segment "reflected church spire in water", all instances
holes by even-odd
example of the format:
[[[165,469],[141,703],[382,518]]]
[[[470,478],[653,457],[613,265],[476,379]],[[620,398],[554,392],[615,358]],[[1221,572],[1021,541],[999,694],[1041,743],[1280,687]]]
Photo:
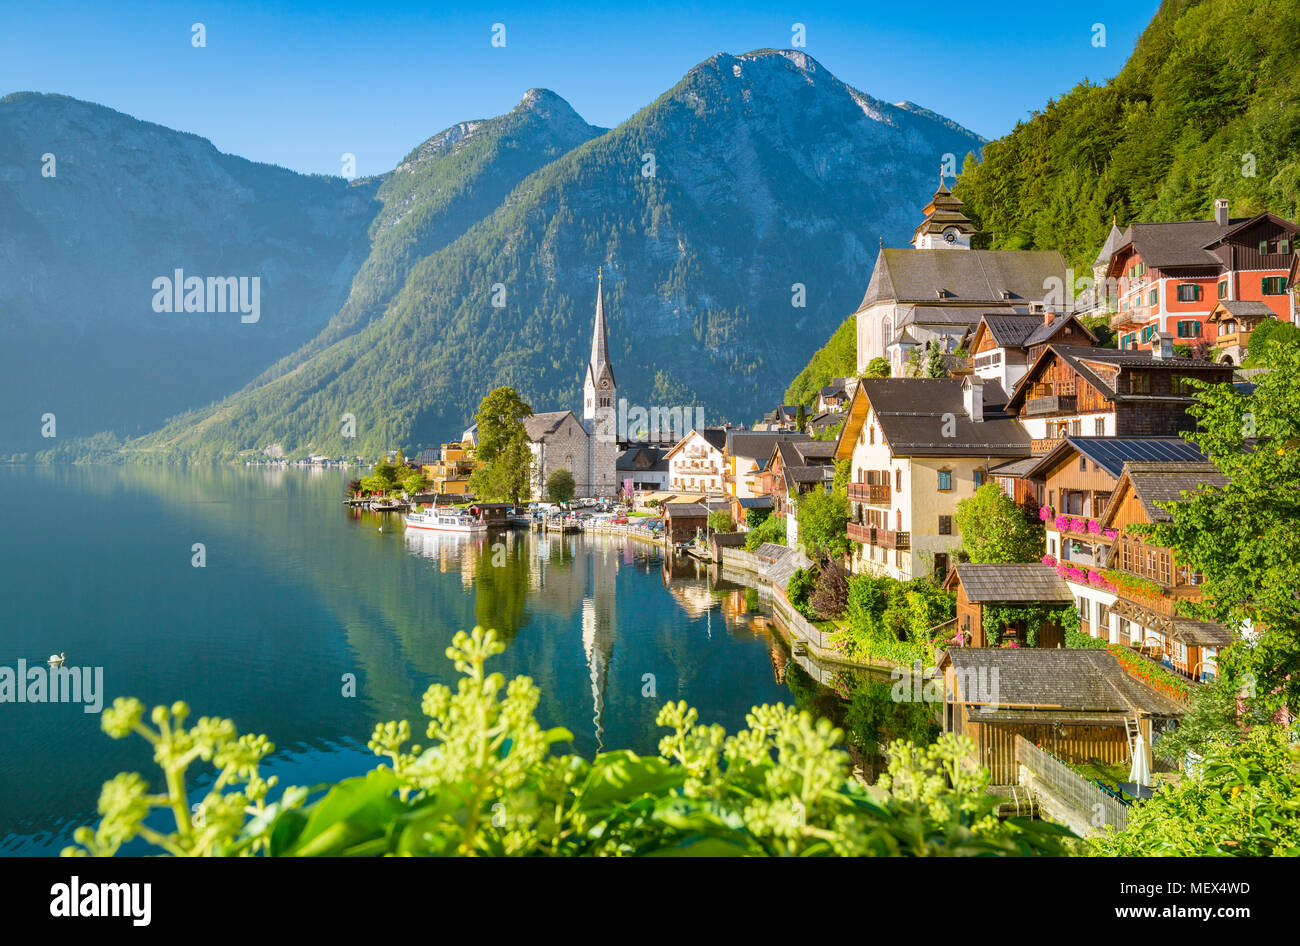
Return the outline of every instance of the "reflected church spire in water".
[[[607,546],[592,549],[589,595],[584,598],[582,606],[582,639],[591,685],[594,733],[598,751],[603,751],[604,717],[609,676],[616,631],[615,588],[619,563],[617,554]]]

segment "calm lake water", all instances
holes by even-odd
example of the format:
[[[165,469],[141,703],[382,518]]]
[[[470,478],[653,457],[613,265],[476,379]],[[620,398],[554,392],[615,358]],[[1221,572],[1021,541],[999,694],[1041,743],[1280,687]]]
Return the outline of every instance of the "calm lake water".
[[[309,785],[364,772],[379,761],[364,747],[375,722],[407,718],[421,734],[420,696],[431,682],[454,683],[456,675],[443,653],[455,632],[479,624],[500,629],[509,646],[492,664],[507,677],[529,674],[541,688],[540,722],[574,732],[573,750],[589,757],[601,747],[653,752],[662,733],[653,718],[667,700],[685,699],[700,710],[702,720],[738,729],[753,704],[793,701],[782,677],[786,658],[750,592],[711,586],[693,564],[667,570],[656,549],[614,537],[540,537],[519,531],[483,538],[404,534],[398,518],[351,513],[340,504],[346,474],[329,471],[230,469],[0,468],[0,487],[8,498],[0,554],[4,593],[0,665],[43,664],[51,653],[66,652],[67,667],[103,667],[105,703],[127,694],[151,705],[185,699],[195,715],[232,717],[242,732],[265,732],[278,748],[265,770],[287,784]],[[77,825],[93,823],[100,784],[120,771],[139,771],[153,782],[159,774],[142,739],[110,740],[80,705],[0,703],[0,854],[57,854]],[[205,546],[206,567],[192,567],[194,543]],[[356,697],[342,695],[345,673],[356,676]],[[642,697],[645,674],[653,674],[657,696]]]

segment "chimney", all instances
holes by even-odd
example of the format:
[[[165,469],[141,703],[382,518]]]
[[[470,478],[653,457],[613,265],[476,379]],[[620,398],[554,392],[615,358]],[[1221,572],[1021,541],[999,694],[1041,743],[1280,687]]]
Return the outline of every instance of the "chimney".
[[[963,383],[963,394],[964,408],[971,421],[978,423],[983,421],[983,397],[982,393],[983,381],[975,375],[969,375]]]
[[[1049,310],[1045,310],[1043,314],[1043,322],[1044,326],[1050,326],[1054,320],[1054,313]]]
[[[1173,337],[1172,333],[1166,332],[1158,332],[1156,338],[1156,343],[1153,347],[1152,353],[1154,358],[1158,360],[1165,360],[1173,357]]]
[[[1223,198],[1219,198],[1214,200],[1214,219],[1217,225],[1222,226],[1227,226],[1229,221],[1229,201]]]

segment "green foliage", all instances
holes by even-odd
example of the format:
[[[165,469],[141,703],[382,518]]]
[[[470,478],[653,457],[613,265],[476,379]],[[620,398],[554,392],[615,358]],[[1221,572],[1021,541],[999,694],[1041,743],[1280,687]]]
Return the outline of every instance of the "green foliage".
[[[1232,741],[1238,739],[1247,728],[1270,722],[1265,714],[1251,705],[1251,701],[1238,698],[1244,692],[1249,696],[1251,683],[1221,673],[1202,685],[1192,689],[1188,710],[1174,730],[1165,732],[1152,748],[1156,755],[1172,764],[1181,765],[1191,756],[1199,756],[1206,746],[1218,741]]]
[[[1102,638],[1094,637],[1090,634],[1077,630],[1067,630],[1064,636],[1066,649],[1107,649],[1108,642]]]
[[[812,594],[809,599],[810,610],[821,620],[836,620],[845,616],[848,600],[848,576],[844,568],[839,562],[833,559],[826,562],[819,568]]]
[[[836,638],[837,646],[845,656],[856,659],[881,659],[902,665],[909,665],[915,660],[932,661],[934,654],[933,628],[955,617],[955,596],[927,578],[915,578],[904,583],[888,577],[861,574],[852,576],[848,581],[847,626]]]
[[[1031,523],[1020,508],[1006,495],[997,483],[990,481],[980,486],[972,496],[958,502],[955,517],[965,552],[972,563],[1026,563],[1040,561],[1045,552],[1045,533],[1043,527]]]
[[[856,369],[856,319],[851,315],[836,329],[824,346],[815,352],[805,368],[797,375],[785,392],[784,404],[811,405],[815,402],[820,389],[830,384],[832,377],[851,377]]]
[[[888,378],[891,374],[891,368],[888,360],[881,356],[876,356],[869,361],[866,367],[865,376],[872,378]]]
[[[796,515],[798,526],[798,539],[810,557],[815,559],[823,557],[841,557],[847,554],[849,547],[847,534],[848,504],[845,491],[814,489],[799,497]]]
[[[522,420],[532,414],[531,408],[513,388],[503,386],[494,389],[483,398],[476,413],[478,440],[475,456],[477,465],[469,480],[469,487],[481,500],[518,502],[530,496],[533,471],[535,462]]]
[[[807,617],[809,616],[808,607],[808,599],[813,589],[816,576],[812,569],[797,568],[788,581],[785,590],[786,597],[793,606]]]
[[[1166,0],[1142,35],[1123,70],[1103,86],[1085,81],[985,148],[981,162],[968,159],[954,191],[980,226],[982,241],[1000,249],[1058,249],[1079,276],[1086,275],[1115,218],[1122,229],[1128,222],[1210,218],[1215,197],[1229,198],[1234,218],[1268,209],[1291,220],[1300,212],[1300,158],[1293,145],[1300,133],[1300,88],[1291,78],[1300,54],[1300,8],[1291,0]]]
[[[1130,812],[1126,830],[1097,835],[1087,843],[1091,853],[1110,856],[1300,856],[1300,745],[1294,744],[1293,735],[1278,725],[1259,725],[1243,739],[1217,737],[1197,750],[1204,756],[1176,785],[1165,786],[1151,799],[1136,805]]]
[[[797,407],[795,422],[795,427],[800,432],[805,432],[807,425],[807,411],[802,404]]]
[[[1250,333],[1248,355],[1242,366],[1248,368],[1267,367],[1281,352],[1274,353],[1274,349],[1293,350],[1300,348],[1300,328],[1293,323],[1270,319],[1264,321]]]
[[[429,488],[429,480],[420,472],[416,471],[412,471],[407,473],[402,477],[401,484],[401,490],[410,495],[422,494]]]
[[[733,531],[735,527],[729,510],[725,509],[718,509],[710,513],[707,520],[708,527],[711,531],[725,533]]]
[[[785,545],[787,540],[787,525],[785,516],[770,515],[760,525],[749,530],[746,535],[745,547],[747,551],[755,551],[761,544],[768,543]]]
[[[576,486],[572,472],[562,467],[553,470],[547,478],[546,487],[547,501],[551,503],[565,503],[571,501],[574,497]]]
[[[1300,496],[1294,486],[1300,480],[1300,349],[1273,349],[1270,371],[1257,376],[1253,394],[1241,394],[1228,384],[1206,387],[1192,410],[1199,429],[1186,435],[1229,481],[1225,486],[1208,485],[1193,495],[1166,505],[1173,518],[1168,522],[1132,528],[1157,545],[1174,549],[1176,562],[1203,575],[1201,603],[1185,606],[1191,615],[1233,629],[1253,625],[1260,637],[1252,646],[1234,645],[1219,655],[1220,671],[1239,677],[1251,672],[1257,682],[1254,700],[1274,709],[1281,705],[1300,706],[1300,601],[1295,592],[1300,585]]]
[[[895,699],[893,685],[884,681],[868,680],[857,685],[850,694],[844,718],[847,738],[868,756],[877,756],[893,741],[902,740],[917,746],[924,746],[934,743],[941,731],[932,704],[922,701],[900,701]]]
[[[772,513],[772,509],[756,508],[748,508],[745,514],[745,523],[747,528],[752,530],[756,528],[766,521]]]
[[[1051,623],[1064,624],[1068,611],[1077,610],[1073,605],[1055,606],[1043,604],[1009,605],[987,603],[982,606],[982,624],[987,646],[999,646],[1003,629],[1010,625],[1023,622],[1025,626],[1025,638],[1027,647],[1036,647],[1042,627]]]
[[[824,428],[815,432],[811,435],[813,440],[818,441],[827,441],[829,442],[838,441],[844,426],[843,421],[835,426]]]
[[[1118,343],[1118,333],[1109,326],[1109,315],[1080,316],[1079,321],[1097,337],[1097,347],[1110,348],[1116,348]]]
[[[456,690],[435,683],[424,694],[427,746],[411,745],[412,729],[407,721],[378,724],[368,744],[387,764],[319,790],[288,789],[271,805],[264,801],[272,782],[258,776],[258,765],[273,748],[262,736],[238,736],[230,720],[202,720],[191,730],[176,726],[188,712],[182,705],[154,710],[155,731],[142,725],[143,705],[121,698],[103,716],[104,729],[116,739],[137,732],[152,743],[166,780],[166,794],[153,796],[140,775],[121,774],[103,787],[98,828],[79,828],[70,854],[113,854],[136,837],[171,855],[370,856],[392,855],[711,856],[752,855],[1020,855],[1065,853],[1069,832],[1042,822],[994,817],[987,772],[961,764],[972,749],[968,740],[947,736],[924,750],[899,741],[887,749],[889,765],[874,796],[852,777],[850,761],[833,724],[785,706],[756,706],[747,717],[748,729],[730,737],[717,725],[700,725],[696,711],[679,702],[664,705],[656,721],[667,730],[656,756],[642,757],[624,750],[599,754],[593,761],[551,751],[572,736],[562,729],[543,730],[534,717],[541,693],[527,676],[507,682],[484,665],[504,648],[492,632],[459,633],[446,652],[462,675]],[[191,812],[185,789],[186,768],[196,760],[210,761],[218,772],[207,797]],[[143,823],[154,806],[170,810],[177,829],[166,835]],[[245,791],[221,794],[238,783]]]
[[[406,470],[397,464],[380,461],[374,465],[370,475],[361,479],[361,487],[364,492],[374,493],[395,491],[401,488],[401,479]]]

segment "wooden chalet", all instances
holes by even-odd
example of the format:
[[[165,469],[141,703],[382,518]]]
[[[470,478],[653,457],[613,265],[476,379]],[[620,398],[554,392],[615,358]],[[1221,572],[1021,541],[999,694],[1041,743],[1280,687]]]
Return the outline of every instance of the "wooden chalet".
[[[1003,390],[1011,391],[1050,343],[1081,347],[1096,346],[1096,336],[1074,315],[1040,314],[985,314],[963,343],[971,353],[972,372],[981,378],[998,382]]]
[[[1249,339],[1252,332],[1263,322],[1277,318],[1275,314],[1265,302],[1254,300],[1220,300],[1211,311],[1206,320],[1206,330],[1216,350],[1214,358],[1217,362],[1228,365],[1240,365],[1248,355]]]
[[[1127,673],[1113,654],[1101,649],[982,648],[961,647],[947,650],[937,663],[944,681],[943,731],[969,736],[975,745],[973,762],[989,768],[994,786],[1018,783],[1015,741],[1017,734],[1068,762],[1129,763],[1137,732],[1141,732],[1148,754],[1153,741],[1185,711],[1180,704]]]
[[[957,627],[969,647],[1007,646],[1029,647],[1031,632],[1037,630],[1034,646],[1052,648],[1064,646],[1064,632],[1059,622],[1049,622],[1036,629],[1028,627],[1023,619],[1002,625],[996,643],[989,642],[984,625],[985,607],[998,605],[1021,606],[1038,604],[1067,606],[1073,603],[1074,597],[1069,587],[1053,568],[1040,564],[1005,563],[989,564],[960,563],[951,570],[943,587],[955,593]]]

